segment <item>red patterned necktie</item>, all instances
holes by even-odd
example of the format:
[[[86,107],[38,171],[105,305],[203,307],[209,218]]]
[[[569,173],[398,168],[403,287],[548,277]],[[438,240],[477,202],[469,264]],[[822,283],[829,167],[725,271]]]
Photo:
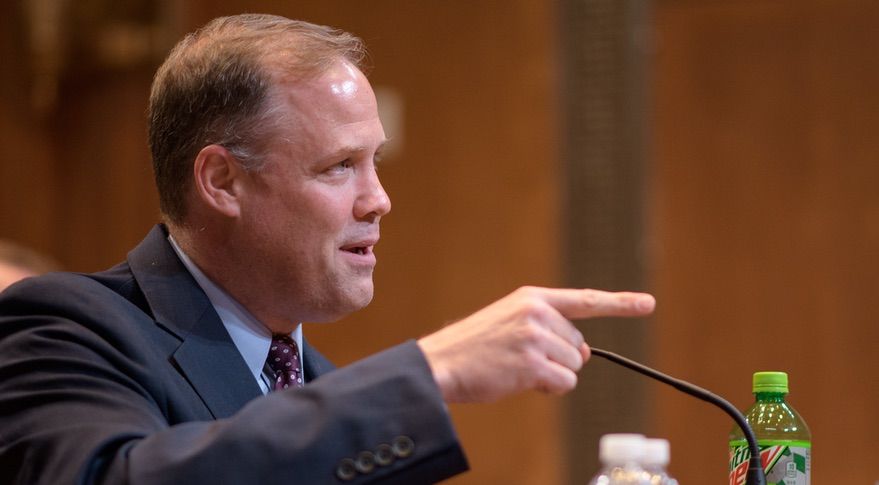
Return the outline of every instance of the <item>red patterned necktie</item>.
[[[277,335],[273,335],[267,362],[269,366],[275,375],[275,381],[273,387],[275,391],[294,387],[303,387],[303,382],[298,347],[296,342],[287,335]]]

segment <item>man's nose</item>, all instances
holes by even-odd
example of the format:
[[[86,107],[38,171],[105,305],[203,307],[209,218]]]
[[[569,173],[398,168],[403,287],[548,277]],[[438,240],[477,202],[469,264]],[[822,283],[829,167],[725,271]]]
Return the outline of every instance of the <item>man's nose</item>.
[[[384,189],[375,171],[371,170],[369,175],[363,184],[362,190],[355,204],[355,217],[359,219],[363,218],[380,217],[388,213],[391,209],[391,203],[388,195]]]

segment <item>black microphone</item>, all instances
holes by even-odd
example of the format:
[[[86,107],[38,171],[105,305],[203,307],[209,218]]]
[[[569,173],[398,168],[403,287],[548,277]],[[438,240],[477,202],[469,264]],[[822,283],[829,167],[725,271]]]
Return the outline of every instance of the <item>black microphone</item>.
[[[766,478],[761,464],[759,448],[754,432],[743,415],[734,406],[724,399],[706,390],[682,380],[677,379],[612,352],[592,347],[591,353],[611,361],[662,382],[690,395],[719,407],[732,417],[744,433],[750,452],[749,466],[746,478],[746,485],[766,485]]]

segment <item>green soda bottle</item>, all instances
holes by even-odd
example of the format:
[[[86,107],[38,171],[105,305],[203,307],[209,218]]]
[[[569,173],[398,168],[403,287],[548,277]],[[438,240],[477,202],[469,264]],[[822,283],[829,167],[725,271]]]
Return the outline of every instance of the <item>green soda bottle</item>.
[[[783,372],[758,372],[753,375],[753,391],[756,401],[745,414],[746,419],[752,428],[757,438],[761,454],[761,462],[766,475],[767,485],[810,485],[811,453],[811,434],[804,420],[784,399],[788,392],[788,375]],[[730,434],[729,449],[729,485],[743,485],[745,481],[750,455],[742,430],[737,425]]]

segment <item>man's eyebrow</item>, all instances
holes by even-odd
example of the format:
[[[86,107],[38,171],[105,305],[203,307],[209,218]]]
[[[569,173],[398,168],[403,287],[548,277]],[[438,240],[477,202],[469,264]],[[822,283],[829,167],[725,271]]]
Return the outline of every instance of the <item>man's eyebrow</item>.
[[[324,157],[328,159],[335,158],[348,154],[368,151],[368,147],[363,145],[347,145],[341,147],[330,154],[326,157]],[[375,153],[379,153],[383,150],[386,145],[390,140],[389,138],[384,138],[378,145],[375,150]]]

